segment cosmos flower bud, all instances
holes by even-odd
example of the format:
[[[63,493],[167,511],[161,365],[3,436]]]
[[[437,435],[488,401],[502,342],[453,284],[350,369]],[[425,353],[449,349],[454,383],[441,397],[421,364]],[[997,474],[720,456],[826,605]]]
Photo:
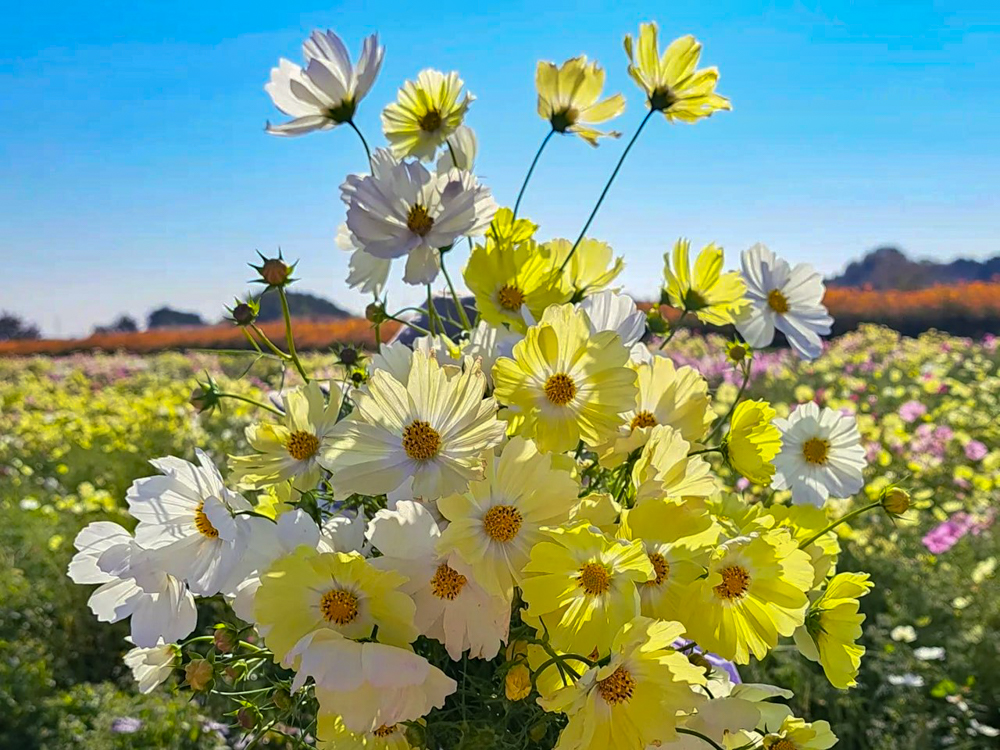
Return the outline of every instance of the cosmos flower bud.
[[[879,501],[888,514],[897,516],[905,513],[911,507],[911,499],[909,493],[902,488],[893,486],[883,490]]]
[[[707,676],[712,671],[713,665],[702,653],[692,653],[687,656],[689,662],[693,665],[704,669]]]
[[[661,335],[667,332],[669,328],[667,321],[662,316],[657,309],[648,311],[646,321],[647,327],[651,333]]]
[[[257,711],[251,707],[242,707],[237,712],[237,721],[242,728],[246,730],[251,730],[256,726],[258,719]]]
[[[201,692],[207,690],[214,677],[214,672],[212,664],[208,661],[204,659],[195,659],[185,666],[185,682],[189,687],[196,692]]]
[[[508,700],[515,701],[526,699],[531,692],[531,673],[527,666],[523,664],[517,664],[508,671],[505,678],[505,694]]]
[[[200,382],[193,390],[189,399],[189,403],[200,413],[210,412],[220,404],[220,392],[217,385],[210,376],[206,382]]]
[[[291,271],[290,267],[280,259],[267,259],[261,268],[260,273],[263,280],[270,286],[280,286],[284,285]]]
[[[365,316],[368,321],[374,324],[378,324],[388,319],[383,305],[377,302],[373,302],[366,307],[365,312]]]
[[[213,635],[213,642],[216,649],[222,653],[231,653],[235,648],[237,641],[235,634],[230,629],[223,627],[216,629]]]
[[[254,323],[258,314],[257,306],[250,303],[239,303],[232,309],[232,319],[237,325],[244,326],[248,326]]]

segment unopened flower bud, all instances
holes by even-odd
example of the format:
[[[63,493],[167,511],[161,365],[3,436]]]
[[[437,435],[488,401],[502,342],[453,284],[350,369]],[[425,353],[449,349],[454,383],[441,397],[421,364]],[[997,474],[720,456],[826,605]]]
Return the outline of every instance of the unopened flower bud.
[[[193,690],[197,692],[206,691],[213,679],[214,673],[213,666],[210,662],[204,659],[194,659],[185,666],[185,682]]]
[[[526,699],[531,692],[531,674],[529,669],[523,664],[517,664],[508,671],[505,678],[505,694],[508,700],[515,701]]]
[[[207,383],[205,384],[200,384],[193,390],[189,399],[189,403],[200,413],[208,412],[217,407],[220,402],[218,392],[213,383]]]
[[[222,653],[229,653],[233,651],[237,643],[237,639],[234,633],[227,628],[219,628],[214,631],[213,638],[214,645],[217,650]]]
[[[366,307],[365,312],[365,316],[368,321],[374,324],[378,324],[388,319],[382,304],[377,302],[373,302]]]
[[[242,728],[246,730],[251,730],[256,726],[258,717],[257,713],[253,708],[243,707],[238,710],[236,715],[237,721]]]
[[[666,333],[669,327],[667,322],[662,316],[658,310],[654,309],[647,313],[646,320],[646,324],[651,333],[659,335]]]
[[[292,703],[290,694],[285,690],[279,688],[274,694],[272,699],[275,707],[281,710],[286,710],[291,707]]]
[[[340,362],[349,367],[357,363],[358,359],[358,353],[353,347],[344,347],[339,353]]]
[[[701,668],[705,670],[706,674],[710,673],[713,668],[712,664],[702,653],[692,653],[688,655],[688,661],[693,665]]]
[[[240,303],[234,307],[232,312],[233,320],[237,325],[246,326],[253,324],[256,320],[257,314],[253,307],[246,303]]]
[[[910,508],[911,500],[909,493],[904,489],[897,487],[890,487],[883,491],[880,500],[882,506],[890,515],[902,515]]]
[[[259,269],[260,276],[270,286],[277,287],[285,285],[291,272],[291,268],[280,258],[272,258],[266,260]]]

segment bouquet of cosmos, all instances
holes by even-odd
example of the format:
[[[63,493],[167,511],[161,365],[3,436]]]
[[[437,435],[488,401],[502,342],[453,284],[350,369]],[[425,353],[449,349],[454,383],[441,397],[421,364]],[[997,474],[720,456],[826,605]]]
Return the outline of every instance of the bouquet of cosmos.
[[[702,45],[685,35],[661,50],[656,23],[624,38],[629,74],[641,90],[646,111],[577,239],[545,239],[519,209],[534,168],[553,135],[577,136],[595,147],[621,135],[600,127],[624,112],[622,94],[603,97],[605,70],[585,57],[537,66],[538,113],[549,127],[512,208],[501,207],[474,172],[478,140],[464,121],[474,99],[457,73],[422,70],[381,113],[386,147],[371,151],[354,117],[382,68],[384,50],[375,34],[365,40],[356,65],[336,33],[316,31],[305,41],[303,66],[282,59],[264,88],[289,121],[266,127],[276,137],[347,128],[358,134],[365,173],[347,175],[340,189],[347,213],[337,241],[350,255],[348,285],[373,296],[368,311],[378,351],[341,350],[336,370],[312,374],[298,351],[286,297],[294,268],[278,256],[256,265],[266,293],[280,297],[288,333],[282,347],[256,325],[257,300],[240,301],[230,312],[257,352],[287,367],[289,382],[247,430],[248,455],[230,456],[224,473],[207,454],[152,459],[155,475],[135,481],[125,497],[135,529],[95,522],[79,534],[69,575],[80,584],[98,584],[89,605],[101,621],[131,620],[132,649],[125,657],[144,692],[168,681],[231,716],[243,747],[311,747],[355,750],[742,748],[825,750],[837,741],[827,722],[793,716],[781,686],[741,683],[737,666],[763,657],[785,639],[840,689],[854,685],[862,656],[860,600],[872,587],[867,573],[839,570],[837,525],[868,509],[899,515],[910,505],[906,490],[889,485],[871,502],[845,513],[826,507],[828,498],[849,498],[863,489],[866,458],[854,417],[806,402],[782,419],[767,401],[743,399],[757,349],[769,346],[778,330],[801,358],[818,358],[830,328],[821,276],[806,264],[791,265],[760,243],[743,252],[739,271],[725,271],[723,249],[711,243],[696,253],[681,239],[666,253],[660,305],[643,309],[613,286],[624,261],[586,232],[634,142],[657,122],[695,123],[732,107],[716,90],[718,70],[698,67]],[[682,324],[685,320],[732,328],[727,354],[739,393],[717,400],[700,371],[671,361],[669,343]],[[392,310],[385,291],[396,259],[404,282],[426,290],[427,307]],[[205,417],[230,394],[209,377],[191,399]],[[471,296],[461,299],[446,266],[459,242],[470,250],[462,276]],[[774,490],[751,503],[740,493],[751,483]]]

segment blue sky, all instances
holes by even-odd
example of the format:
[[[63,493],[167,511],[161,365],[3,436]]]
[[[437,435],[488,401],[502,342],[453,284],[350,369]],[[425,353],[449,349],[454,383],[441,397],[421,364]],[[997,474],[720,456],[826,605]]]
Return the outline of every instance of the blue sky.
[[[645,19],[657,19],[666,38],[693,32],[704,44],[703,63],[721,68],[720,92],[730,97],[735,110],[691,126],[655,120],[642,135],[590,232],[626,256],[625,287],[636,296],[654,297],[664,250],[679,236],[722,243],[732,264],[742,249],[759,240],[794,261],[808,261],[829,274],[878,244],[895,243],[919,258],[984,257],[1000,253],[1000,10],[989,2],[744,2],[598,3],[226,2],[60,2],[37,0],[8,7],[0,32],[0,248],[4,276],[0,304],[39,322],[47,334],[80,334],[124,311],[141,318],[161,303],[216,318],[252,275],[244,263],[279,246],[300,263],[301,287],[359,311],[367,301],[345,287],[346,259],[332,239],[345,214],[337,190],[346,173],[366,168],[357,138],[345,128],[292,140],[265,135],[264,120],[280,118],[261,87],[281,56],[300,61],[300,43],[313,27],[333,28],[355,52],[365,34],[378,30],[387,49],[383,71],[357,120],[373,143],[381,143],[378,115],[402,82],[426,66],[459,71],[476,97],[468,121],[481,138],[477,171],[503,204],[511,204],[546,125],[535,115],[534,68],[538,58],[559,61],[584,52],[608,68],[608,92],[623,91],[629,104],[615,126],[629,136],[643,115],[642,98],[626,74],[621,38]],[[541,224],[540,237],[576,236],[624,144],[612,141],[594,150],[577,139],[556,138],[542,157],[521,211]],[[390,289],[390,302],[412,302],[420,293],[397,282]]]

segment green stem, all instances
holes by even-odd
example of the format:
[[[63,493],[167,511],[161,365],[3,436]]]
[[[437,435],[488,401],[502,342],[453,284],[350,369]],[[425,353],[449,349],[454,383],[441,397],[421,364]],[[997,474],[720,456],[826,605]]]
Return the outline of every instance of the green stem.
[[[288,360],[289,356],[274,344],[260,328],[254,323],[252,327],[255,333],[258,335],[268,348],[284,361]]]
[[[266,410],[278,416],[283,417],[285,416],[283,412],[269,405],[241,395],[225,392],[219,392],[217,395],[221,398],[229,398],[247,403]]]
[[[689,456],[687,457],[706,454],[714,452],[722,452],[722,447],[710,447],[704,449],[693,451],[687,454]]]
[[[645,126],[656,110],[650,109],[625,149],[609,179],[601,193],[595,206],[583,227],[579,236],[565,259],[559,268],[560,273],[566,267],[584,237],[587,230],[595,217],[629,152]]]
[[[356,125],[352,120],[347,120],[349,125],[357,134],[360,139],[366,153],[369,163],[371,169],[373,169],[372,156],[368,145],[363,135]]]
[[[283,316],[285,321],[286,341],[289,357],[302,377],[305,383],[309,383],[310,379],[307,374],[298,357],[295,347],[292,329],[291,318],[287,300],[287,296],[283,287],[278,287],[277,289],[281,303]]]
[[[263,352],[257,342],[246,328],[247,327],[240,327],[243,333],[249,342],[255,350],[259,353],[263,355]]]
[[[393,320],[414,330],[422,335],[432,335],[430,331],[414,323],[412,323],[404,319],[398,318],[394,316],[387,316],[389,320]]]
[[[513,219],[517,218],[519,207],[530,179],[542,153],[550,139],[556,131],[553,128],[544,138],[533,159],[521,187],[516,200],[513,211]]]
[[[709,442],[724,426],[731,416],[743,395],[749,382],[752,366],[752,360],[747,360],[746,362],[743,381],[734,400],[726,414],[718,421],[705,439],[705,442]]]
[[[868,511],[881,506],[880,502],[877,501],[870,504],[854,510],[828,525],[827,527],[799,544],[799,549],[805,549],[825,534],[831,531],[840,525],[859,516]]]
[[[688,311],[684,310],[674,326],[666,337],[662,340],[658,350],[662,351],[666,345],[680,329],[681,322],[682,322],[688,313]]]
[[[684,734],[697,737],[705,742],[717,750],[726,750],[713,740],[700,732],[681,727],[677,727],[676,730],[679,734]]]
[[[445,258],[446,252],[441,249],[441,269],[457,308],[461,323],[464,329],[468,331],[472,331],[472,326],[461,300],[457,294],[451,278],[445,266]]]

